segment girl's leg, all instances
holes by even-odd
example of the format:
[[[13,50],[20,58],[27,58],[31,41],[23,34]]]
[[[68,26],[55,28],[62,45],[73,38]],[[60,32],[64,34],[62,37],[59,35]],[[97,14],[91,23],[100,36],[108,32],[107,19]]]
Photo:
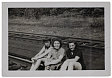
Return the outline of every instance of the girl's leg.
[[[75,69],[78,70],[82,70],[82,66],[79,62],[75,62],[77,63],[74,63]]]
[[[30,69],[31,70],[33,70],[35,65],[34,63],[33,63]]]
[[[78,62],[70,62],[68,68],[68,70],[74,70],[74,68],[77,70],[81,70],[82,68],[81,64]]]
[[[60,69],[61,70],[66,70],[68,66],[69,62],[67,61],[65,61],[62,65]]]
[[[68,69],[69,70],[73,70],[73,62],[69,62]]]
[[[51,59],[44,59],[44,61],[45,63],[50,62],[51,62]],[[50,70],[50,66],[48,65],[49,66],[45,66],[45,70]]]
[[[38,60],[37,61],[34,65],[33,63],[30,70],[32,70],[30,71],[36,70],[39,66],[42,60],[43,59],[40,59]]]

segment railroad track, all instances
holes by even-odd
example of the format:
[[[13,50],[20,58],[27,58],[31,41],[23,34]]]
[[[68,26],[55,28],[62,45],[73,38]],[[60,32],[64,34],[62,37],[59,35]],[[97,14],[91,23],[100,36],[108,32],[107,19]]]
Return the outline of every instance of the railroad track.
[[[39,41],[40,39],[40,41],[46,38],[51,38],[51,39],[55,38],[59,38],[63,40],[61,41],[65,44],[68,44],[66,43],[70,40],[76,41],[77,42],[79,46],[86,47],[95,48],[104,49],[104,41],[99,40],[85,39],[81,38],[67,37],[60,36],[50,35],[39,34],[29,33],[21,32],[9,31],[8,33],[8,37],[11,38],[17,38],[26,39]]]

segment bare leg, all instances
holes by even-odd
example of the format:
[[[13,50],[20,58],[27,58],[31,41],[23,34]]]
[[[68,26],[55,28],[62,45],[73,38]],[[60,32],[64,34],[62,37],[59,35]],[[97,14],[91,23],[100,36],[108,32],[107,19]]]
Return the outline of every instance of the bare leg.
[[[44,62],[48,59],[44,58],[41,58],[43,59],[38,59],[36,63],[33,65],[32,66],[30,70],[32,70],[32,71],[37,69],[39,66],[42,60]]]
[[[82,66],[79,62],[75,62],[77,63],[74,63],[75,69],[78,70],[82,70]]]
[[[33,63],[30,69],[31,70],[33,70],[35,65],[35,63]]]
[[[62,71],[67,69],[69,62],[67,61],[65,61],[62,65],[60,69],[61,71],[62,69]]]
[[[34,65],[33,63],[30,70],[32,71],[36,70],[39,66],[42,60],[43,59],[40,59],[38,60],[37,61]]]
[[[70,62],[68,68],[68,70],[73,70],[75,66],[76,71],[77,70],[81,70],[82,68],[81,64],[78,62]]]
[[[73,70],[73,62],[69,62],[68,69],[69,70]]]

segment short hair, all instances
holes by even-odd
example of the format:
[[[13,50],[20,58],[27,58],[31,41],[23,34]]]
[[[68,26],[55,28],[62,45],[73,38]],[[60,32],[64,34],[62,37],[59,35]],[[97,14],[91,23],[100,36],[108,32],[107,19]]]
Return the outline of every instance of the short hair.
[[[62,47],[62,43],[61,39],[57,38],[53,38],[55,39],[52,39],[52,47],[54,47],[54,43],[55,41],[59,41],[60,45],[60,49]]]
[[[74,43],[77,49],[78,45],[76,41],[69,41],[67,45],[68,49],[69,48],[69,44],[72,43]]]
[[[44,43],[50,41],[51,43],[51,38],[45,38],[47,39],[43,39],[43,41]]]

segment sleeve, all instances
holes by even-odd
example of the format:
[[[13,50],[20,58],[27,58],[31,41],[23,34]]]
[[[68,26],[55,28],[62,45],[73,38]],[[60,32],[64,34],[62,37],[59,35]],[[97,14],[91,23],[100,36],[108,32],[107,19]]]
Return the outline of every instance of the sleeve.
[[[60,53],[58,54],[60,59],[62,60],[65,55],[65,51],[62,47],[60,50]]]
[[[66,52],[66,59],[69,59],[70,56],[69,51],[68,49]]]
[[[79,56],[81,59],[82,55],[82,52],[78,50],[76,56]]]
[[[66,50],[62,49],[61,54],[62,55],[64,56],[65,55],[65,51]]]
[[[61,55],[64,57],[65,55],[65,49],[62,48],[60,51],[61,51],[60,54]]]

